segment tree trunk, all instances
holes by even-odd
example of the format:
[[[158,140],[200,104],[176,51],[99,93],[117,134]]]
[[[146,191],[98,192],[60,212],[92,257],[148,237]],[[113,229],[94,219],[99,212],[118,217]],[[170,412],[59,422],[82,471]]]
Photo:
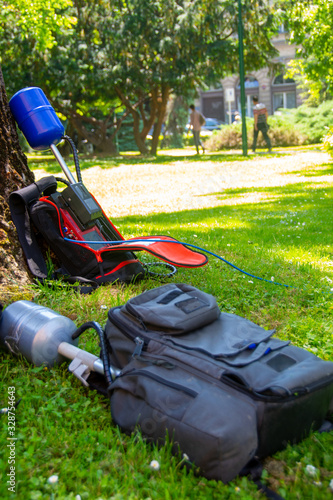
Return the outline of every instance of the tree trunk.
[[[170,108],[168,116],[165,130],[165,134],[162,143],[162,147],[182,148],[184,143],[183,139],[184,139],[185,126],[188,121],[188,106],[183,96],[174,96],[169,102]]]
[[[164,86],[161,93],[161,97],[157,99],[156,107],[157,109],[157,121],[155,125],[153,135],[151,147],[151,154],[155,156],[157,154],[157,150],[159,142],[159,137],[161,132],[162,126],[165,120],[168,101],[170,93],[170,90],[168,86]]]
[[[85,152],[83,143],[80,141],[84,140],[91,144],[94,148],[96,152],[99,152],[116,156],[118,153],[115,141],[116,128],[114,126],[111,135],[108,129],[109,118],[105,120],[87,119],[87,117],[81,118],[75,117],[70,117],[69,120],[70,127],[75,130],[78,136],[78,143],[77,145],[79,152]],[[94,131],[89,131],[85,123],[93,123],[94,127]]]
[[[153,124],[154,117],[150,117],[150,120],[145,120],[144,131],[140,131],[140,114],[137,110],[137,105],[133,106],[128,98],[124,95],[120,89],[116,85],[115,90],[122,103],[126,108],[128,112],[133,118],[133,132],[135,141],[137,146],[139,150],[142,155],[147,155],[149,151],[145,143],[146,135],[147,137],[148,132]],[[144,119],[143,112],[142,102],[141,105],[141,118]]]
[[[135,141],[137,146],[139,150],[142,155],[147,155],[149,151],[145,143],[145,135],[143,139],[141,132],[140,134],[140,117],[139,113],[135,110],[131,111],[131,112],[133,119],[133,132]]]
[[[12,222],[8,202],[10,193],[27,185],[34,181],[34,175],[29,169],[27,163],[27,159],[20,147],[14,119],[13,118],[8,103],[2,72],[0,66],[0,286],[1,300],[6,288],[12,285],[18,286],[30,281],[29,275],[21,247],[17,237],[16,229]]]

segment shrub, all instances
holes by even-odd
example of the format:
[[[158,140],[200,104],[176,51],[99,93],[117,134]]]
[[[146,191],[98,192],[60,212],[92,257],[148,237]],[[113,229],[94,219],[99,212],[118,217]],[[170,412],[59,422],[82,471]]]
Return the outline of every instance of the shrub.
[[[307,137],[303,134],[289,122],[284,122],[273,117],[269,120],[270,126],[269,135],[271,139],[272,145],[274,147],[289,147],[298,146],[307,143]],[[265,144],[261,136],[260,144]],[[252,138],[253,136],[253,130],[252,132]]]
[[[279,117],[271,116],[269,120],[270,127],[269,134],[273,147],[284,147],[297,146],[302,144],[306,141],[306,137],[301,134],[291,123]],[[240,124],[223,127],[221,131],[216,131],[209,139],[205,141],[205,147],[211,151],[216,151],[226,149],[240,149],[242,146],[242,129]],[[247,119],[247,138],[248,146],[251,147],[253,140],[253,119]],[[259,134],[257,144],[257,148],[266,147],[266,144],[260,132]]]
[[[330,144],[330,137],[332,133],[326,134],[329,129],[333,130],[333,101],[327,101],[316,107],[312,107],[305,105],[299,107],[291,110],[280,110],[274,115],[269,117],[270,128],[269,133],[273,147],[287,147],[298,146],[304,144],[316,144],[320,143],[325,135],[325,144]],[[241,124],[226,126],[221,130],[214,133],[205,143],[207,150],[216,151],[226,149],[241,148],[242,140]],[[249,147],[252,143],[253,139],[253,119],[247,119],[247,137]],[[264,147],[266,146],[261,134],[259,134],[258,141],[258,147]]]
[[[333,101],[326,101],[316,107],[312,107],[304,105],[292,110],[282,110],[281,113],[284,118],[289,120],[297,130],[299,130],[303,136],[306,136],[306,144],[315,144],[320,143],[324,135],[326,135],[328,127],[333,127]]]
[[[323,149],[326,150],[333,158],[333,127],[330,127],[326,134],[323,138]]]
[[[220,130],[215,130],[204,143],[206,148],[211,151],[216,151],[226,149],[237,149],[241,148],[242,142],[242,133],[240,125],[231,125],[229,126],[225,126]]]

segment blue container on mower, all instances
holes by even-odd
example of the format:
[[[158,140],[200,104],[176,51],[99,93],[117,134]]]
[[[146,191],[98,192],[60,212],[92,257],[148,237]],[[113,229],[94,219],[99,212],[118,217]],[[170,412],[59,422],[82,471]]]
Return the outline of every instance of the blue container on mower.
[[[31,148],[38,150],[48,150],[52,144],[56,145],[60,142],[64,134],[64,128],[41,88],[35,87],[28,87],[19,91],[10,99],[9,104],[12,113],[20,129],[23,133]]]

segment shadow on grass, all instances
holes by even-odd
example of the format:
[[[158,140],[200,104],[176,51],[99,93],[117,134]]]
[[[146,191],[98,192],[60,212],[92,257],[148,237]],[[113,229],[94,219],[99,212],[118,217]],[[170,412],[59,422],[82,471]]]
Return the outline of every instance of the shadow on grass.
[[[123,165],[139,165],[146,164],[161,165],[186,161],[187,162],[197,163],[214,162],[219,163],[223,162],[246,161],[252,161],[256,159],[257,155],[251,155],[245,156],[240,153],[227,151],[223,152],[210,153],[202,155],[195,155],[194,151],[184,150],[184,154],[172,154],[172,149],[169,153],[165,152],[161,152],[156,156],[145,156],[134,154],[126,154],[115,157],[104,157],[100,156],[88,157],[79,157],[80,163],[80,168],[82,171],[97,166],[101,168],[114,168]],[[59,164],[52,155],[34,156],[29,156],[29,167],[32,169],[42,169],[52,175],[60,173],[61,171]],[[72,157],[66,157],[65,161],[71,169],[74,169],[74,163]],[[291,153],[287,152],[279,152],[268,156],[285,156]]]
[[[252,187],[232,188],[223,190],[222,192],[210,193],[199,196],[210,196],[213,194],[217,196],[222,200],[226,197],[233,198],[231,197],[240,196],[249,193],[263,193],[272,194],[276,200],[276,196],[283,196],[287,194],[296,195],[303,194],[306,189],[311,193],[311,196],[315,194],[311,191],[314,189],[314,186],[318,186],[318,190],[315,188],[317,192],[323,186],[323,182],[315,183],[306,183],[303,182],[299,183],[294,183],[281,186]],[[330,185],[323,187],[325,192],[329,192],[332,188]]]
[[[237,196],[249,192],[266,192],[272,195],[257,203],[247,203],[177,212],[152,214],[143,218],[139,215],[112,219],[113,223],[123,232],[131,232],[138,235],[144,235],[140,231],[141,223],[152,234],[168,234],[180,240],[199,245],[203,242],[211,241],[214,247],[225,247],[227,241],[233,241],[237,240],[240,247],[247,247],[256,241],[267,250],[271,245],[278,244],[284,247],[294,247],[311,248],[315,246],[322,251],[325,256],[329,255],[333,260],[333,214],[332,210],[333,186],[319,186],[314,188],[313,184],[300,183],[279,187],[227,190],[229,195]]]
[[[324,163],[319,166],[315,166],[317,167],[313,169],[309,169],[298,171],[292,171],[282,174],[283,175],[296,174],[301,175],[305,177],[316,177],[326,175],[333,175],[333,162],[331,163]]]

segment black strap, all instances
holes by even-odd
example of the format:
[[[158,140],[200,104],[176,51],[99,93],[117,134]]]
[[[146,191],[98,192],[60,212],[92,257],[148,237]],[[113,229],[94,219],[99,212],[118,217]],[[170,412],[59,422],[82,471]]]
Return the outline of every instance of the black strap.
[[[47,266],[35,236],[31,223],[29,211],[30,207],[39,199],[42,194],[49,195],[57,190],[57,182],[53,175],[41,179],[28,186],[10,194],[9,203],[12,219],[17,229],[18,237],[26,257],[28,266],[33,275],[43,281],[47,276]]]
[[[322,423],[322,424],[320,428],[318,430],[319,433],[330,432],[332,432],[333,430],[333,422],[326,420]]]
[[[82,294],[88,294],[92,292],[98,288],[98,286],[97,282],[88,279],[83,277],[77,276],[69,276],[63,275],[66,282],[70,284],[72,289],[73,288],[77,290]],[[79,283],[79,286],[74,286],[75,283]]]
[[[59,281],[59,286],[63,286],[64,288],[69,287],[73,290],[78,291],[82,294],[89,294],[96,290],[98,286],[97,282],[78,276],[69,276],[68,274],[64,274],[61,269],[57,269],[51,279],[59,279],[59,276],[61,276],[62,281]],[[50,288],[53,286],[52,281],[44,279],[40,279],[39,281],[44,284]],[[74,284],[78,283],[78,285]]]
[[[253,482],[255,483],[259,491],[263,494],[269,499],[276,500],[285,500],[284,497],[281,496],[273,490],[269,488],[259,480],[254,480]]]
[[[283,500],[285,499],[273,490],[266,486],[261,480],[263,466],[260,460],[253,458],[242,470],[239,475],[245,476],[249,476],[250,478],[256,485],[259,491],[263,494],[269,499],[276,500]]]

